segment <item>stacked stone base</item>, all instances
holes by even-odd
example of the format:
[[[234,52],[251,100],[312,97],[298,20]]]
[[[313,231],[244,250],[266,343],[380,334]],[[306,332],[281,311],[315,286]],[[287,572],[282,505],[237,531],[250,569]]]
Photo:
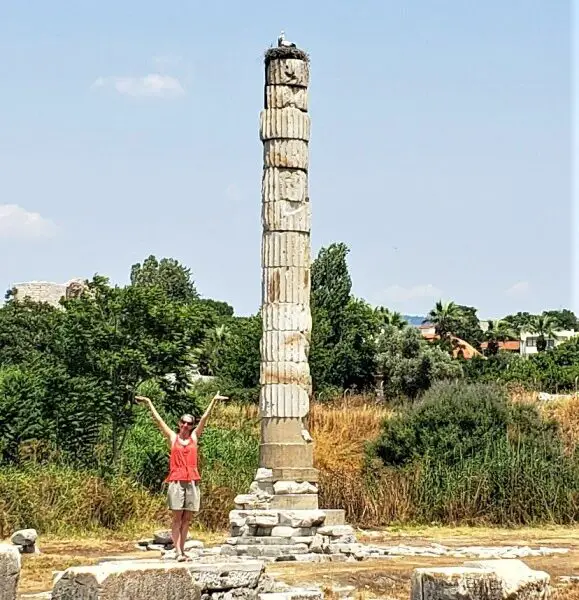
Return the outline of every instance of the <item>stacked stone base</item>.
[[[361,560],[367,556],[363,551],[363,546],[357,543],[353,528],[345,523],[344,510],[283,510],[271,509],[260,509],[232,510],[229,516],[231,536],[220,549],[221,555],[256,558],[272,561],[311,561],[316,562],[345,560],[349,558]]]

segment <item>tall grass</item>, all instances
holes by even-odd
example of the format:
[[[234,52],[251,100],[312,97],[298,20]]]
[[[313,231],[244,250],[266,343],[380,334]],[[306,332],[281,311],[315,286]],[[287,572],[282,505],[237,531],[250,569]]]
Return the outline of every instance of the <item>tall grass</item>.
[[[142,523],[161,522],[166,512],[163,499],[150,493],[140,485],[125,477],[117,477],[107,480],[91,474],[63,467],[49,466],[32,466],[27,468],[1,468],[0,473],[0,539],[8,536],[11,531],[25,527],[32,527],[44,533],[67,534],[88,532],[103,529],[115,530]]]
[[[312,403],[309,426],[315,442],[315,465],[320,471],[320,504],[324,507],[344,508],[349,522],[365,527],[380,527],[396,522],[515,525],[549,523],[573,523],[579,519],[579,473],[576,448],[579,440],[579,401],[574,399],[540,405],[539,410],[559,423],[566,453],[557,461],[552,447],[530,444],[513,436],[495,439],[482,455],[461,457],[457,460],[444,463],[429,455],[405,468],[386,467],[368,459],[365,446],[379,435],[383,422],[395,414],[392,410],[360,397],[353,397],[329,403]],[[168,513],[161,483],[166,474],[168,447],[148,417],[136,422],[127,442],[121,475],[107,479],[64,467],[31,465],[25,468],[0,468],[0,537],[19,527],[36,527],[40,532],[65,533],[126,528],[138,523],[167,524]],[[257,468],[259,437],[259,424],[257,406],[231,404],[217,407],[201,442],[202,508],[197,520],[199,526],[212,530],[224,530],[235,495],[246,492]],[[538,406],[535,399],[522,395],[515,400]]]

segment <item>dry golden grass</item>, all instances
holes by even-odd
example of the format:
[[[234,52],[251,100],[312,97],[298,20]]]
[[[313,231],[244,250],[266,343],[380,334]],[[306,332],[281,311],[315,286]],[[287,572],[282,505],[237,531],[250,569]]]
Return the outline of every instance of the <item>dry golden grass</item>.
[[[314,439],[315,465],[320,470],[334,471],[359,472],[363,463],[365,443],[377,437],[383,420],[391,416],[392,411],[381,405],[363,403],[364,397],[353,397],[329,405],[314,403],[311,408],[310,417],[310,429]]]
[[[579,397],[571,397],[551,402],[541,403],[541,410],[548,416],[553,418],[559,423],[567,451],[573,453],[579,442]]]

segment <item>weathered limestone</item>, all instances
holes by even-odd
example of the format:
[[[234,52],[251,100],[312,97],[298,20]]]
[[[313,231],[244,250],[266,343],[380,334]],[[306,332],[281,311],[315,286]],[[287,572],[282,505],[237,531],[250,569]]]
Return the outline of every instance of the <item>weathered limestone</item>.
[[[198,600],[210,597],[215,600],[224,592],[232,592],[235,596],[255,597],[259,590],[260,579],[264,572],[264,563],[259,561],[199,563],[181,563],[157,561],[120,561],[99,564],[94,566],[68,568],[56,581],[52,594],[52,600],[141,600],[145,598],[155,598],[161,600]]]
[[[272,473],[273,494],[265,501],[269,509],[317,509],[317,478],[313,464],[312,438],[307,431],[305,420],[309,412],[311,381],[308,360],[311,330],[310,295],[310,231],[311,221],[308,191],[308,145],[310,137],[310,119],[307,113],[307,89],[309,82],[309,66],[306,54],[294,49],[286,51],[277,47],[275,52],[266,52],[264,106],[260,116],[260,138],[264,145],[264,164],[262,184],[262,301],[263,331],[261,343],[260,409],[261,423],[260,468],[269,469],[302,468],[306,474],[314,474],[313,481],[296,481],[280,479]],[[260,486],[261,501],[271,489]]]
[[[5,544],[0,544],[0,599],[5,600],[15,600],[16,598],[18,584],[20,576],[21,562],[20,554],[16,546]]]
[[[460,567],[422,568],[415,570],[412,577],[412,585],[411,600],[502,600],[546,600],[550,596],[548,573],[532,570],[519,560],[471,561]]]
[[[352,533],[332,535],[332,527],[344,525],[344,510],[318,511],[318,471],[313,467],[313,440],[307,428],[312,382],[308,361],[311,337],[312,320],[310,308],[311,276],[311,210],[308,188],[309,147],[311,125],[308,108],[309,62],[306,54],[296,48],[277,47],[266,52],[265,70],[264,108],[260,115],[260,138],[263,143],[262,209],[262,326],[259,406],[261,421],[259,468],[247,494],[240,494],[234,499],[236,510],[230,513],[231,537],[220,551],[227,556],[257,556],[278,560],[319,560],[319,556],[311,549],[315,539],[319,550],[331,557],[355,557],[359,549],[351,547],[355,540]],[[320,537],[316,532],[324,524],[329,534]]]

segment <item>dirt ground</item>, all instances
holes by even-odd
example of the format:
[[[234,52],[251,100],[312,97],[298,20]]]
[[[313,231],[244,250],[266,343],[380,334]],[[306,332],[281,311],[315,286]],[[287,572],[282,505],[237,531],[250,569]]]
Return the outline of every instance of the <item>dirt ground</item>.
[[[436,543],[451,547],[467,546],[501,546],[562,547],[569,548],[569,554],[546,557],[523,559],[530,567],[548,572],[557,588],[559,576],[579,575],[579,528],[551,528],[510,530],[500,529],[456,528],[423,528],[413,529],[388,530],[381,532],[357,532],[358,541],[376,544],[387,544],[424,545]],[[409,599],[410,579],[413,569],[418,567],[459,565],[462,559],[423,557],[397,557],[371,560],[355,563],[327,563],[319,564],[271,563],[266,570],[279,580],[294,584],[314,584],[330,587],[339,586],[354,586],[361,597],[394,600]],[[92,538],[62,539],[48,537],[39,539],[41,554],[36,556],[24,555],[20,589],[21,594],[50,590],[53,571],[63,570],[70,566],[96,563],[108,556],[150,558],[156,553],[136,551],[134,540]],[[565,587],[560,589],[559,598],[579,599],[579,587]],[[195,536],[209,545],[217,544],[226,537],[225,533],[221,536],[199,534]]]

